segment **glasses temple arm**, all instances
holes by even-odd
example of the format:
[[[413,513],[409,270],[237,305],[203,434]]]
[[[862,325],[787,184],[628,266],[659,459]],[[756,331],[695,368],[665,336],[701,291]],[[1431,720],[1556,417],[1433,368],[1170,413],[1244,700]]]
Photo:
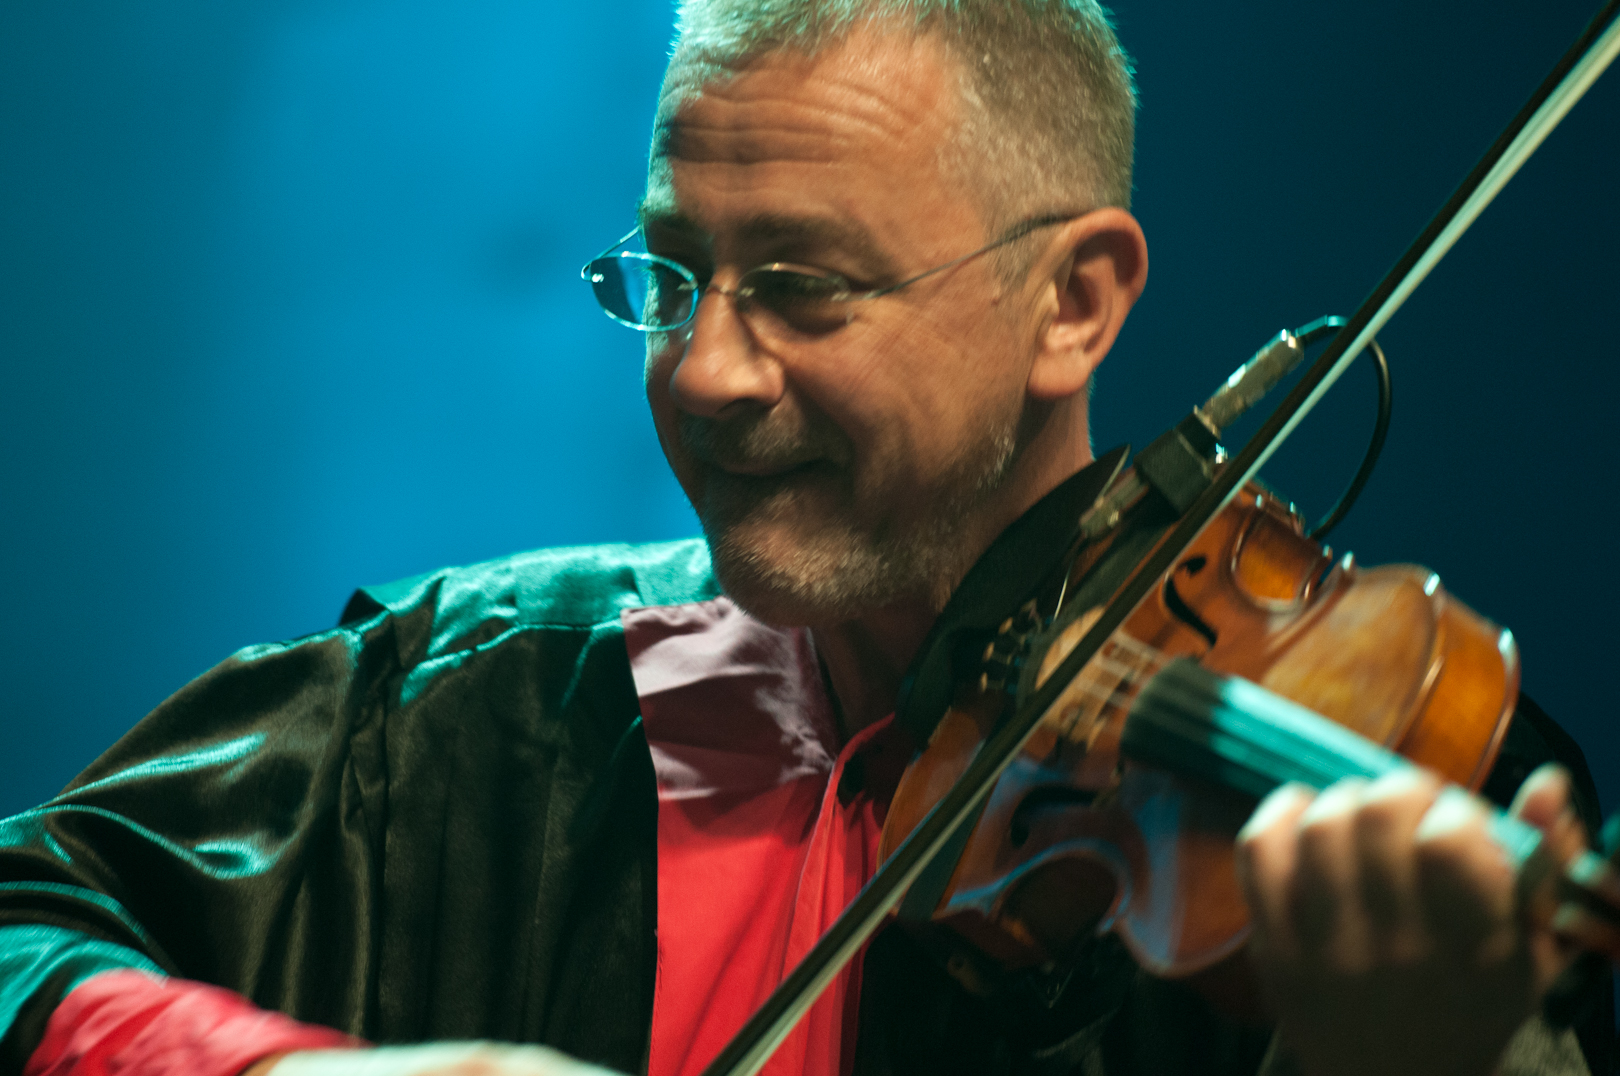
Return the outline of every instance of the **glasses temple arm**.
[[[1076,219],[1078,214],[1041,217],[1015,226],[1007,235],[942,265],[936,266],[912,277],[885,287],[851,295],[850,299],[864,299],[880,297],[892,293],[928,277],[952,268],[999,247],[1009,244],[1042,228]]]

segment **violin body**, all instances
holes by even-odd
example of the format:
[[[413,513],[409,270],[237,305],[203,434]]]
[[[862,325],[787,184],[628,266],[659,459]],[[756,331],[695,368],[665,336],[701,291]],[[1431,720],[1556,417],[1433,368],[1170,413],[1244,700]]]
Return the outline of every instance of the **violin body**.
[[[1252,797],[1135,763],[1121,756],[1120,737],[1131,701],[1147,679],[1172,658],[1191,657],[1213,671],[1244,677],[1472,790],[1480,787],[1495,759],[1517,699],[1519,669],[1512,637],[1448,595],[1428,570],[1406,565],[1363,569],[1310,540],[1292,508],[1258,485],[1250,485],[1215,517],[1148,598],[1044,714],[1038,729],[996,784],[937,901],[924,911],[910,898],[901,915],[913,930],[936,932],[951,969],[971,987],[983,988],[1007,970],[1059,968],[1096,932],[1116,930],[1143,968],[1165,977],[1207,970],[1240,949],[1247,935],[1247,912],[1234,869],[1234,837],[1255,807]],[[940,798],[1015,700],[992,685],[965,684],[900,782],[885,825],[885,857]],[[1095,621],[1098,610],[1070,603],[1047,629],[1025,640],[1021,695],[1040,685]],[[1096,562],[1096,551],[1082,550],[1071,572],[1071,585]]]

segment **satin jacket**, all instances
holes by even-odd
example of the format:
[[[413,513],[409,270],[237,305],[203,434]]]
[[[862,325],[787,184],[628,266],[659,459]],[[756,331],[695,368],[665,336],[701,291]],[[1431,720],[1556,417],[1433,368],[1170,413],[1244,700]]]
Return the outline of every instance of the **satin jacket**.
[[[290,642],[247,648],[191,683],[128,732],[52,802],[0,823],[0,1073],[20,1073],[59,998],[87,976],[112,967],[137,967],[228,986],[264,1006],[380,1042],[481,1038],[542,1043],[627,1073],[642,1068],[653,1001],[656,921],[655,786],[618,617],[624,608],[705,600],[719,593],[703,543],[540,551],[356,592],[338,628]],[[876,939],[867,957],[857,1069],[863,1073],[1254,1073],[1270,1033],[1223,1022],[1188,990],[1141,975],[1118,944],[1099,939],[1059,998],[970,998],[894,930]],[[1578,748],[1526,701],[1487,792],[1503,798],[1536,763],[1554,756],[1575,768],[1585,813],[1596,810]],[[1592,1022],[1587,1049],[1606,1048],[1605,1020]]]

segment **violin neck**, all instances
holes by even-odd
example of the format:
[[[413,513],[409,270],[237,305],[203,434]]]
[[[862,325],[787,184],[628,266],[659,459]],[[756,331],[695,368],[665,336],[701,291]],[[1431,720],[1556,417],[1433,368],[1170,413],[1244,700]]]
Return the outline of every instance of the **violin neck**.
[[[1372,779],[1413,765],[1409,761],[1314,712],[1242,678],[1218,675],[1187,658],[1170,663],[1142,687],[1127,716],[1120,744],[1121,754],[1135,762],[1259,798],[1285,783],[1296,782],[1318,790],[1347,776]],[[1514,816],[1476,800],[1484,811],[1487,828],[1518,871],[1522,907],[1528,918],[1580,947],[1620,965],[1620,823],[1606,826],[1601,854],[1585,848],[1578,836],[1554,827],[1550,837]],[[1546,1000],[1550,1019],[1580,995],[1580,984],[1593,975],[1606,974],[1600,962],[1583,961]],[[1439,795],[1473,798],[1466,790],[1451,784]]]
[[[1178,659],[1168,665],[1144,685],[1134,701],[1122,731],[1121,754],[1135,761],[1259,798],[1286,783],[1299,783],[1318,790],[1347,777],[1371,780],[1412,766],[1412,762],[1316,713],[1243,678],[1219,675],[1189,659]],[[1492,808],[1487,825],[1516,865],[1522,866],[1542,843],[1539,830]],[[1449,794],[1466,795],[1460,788]]]

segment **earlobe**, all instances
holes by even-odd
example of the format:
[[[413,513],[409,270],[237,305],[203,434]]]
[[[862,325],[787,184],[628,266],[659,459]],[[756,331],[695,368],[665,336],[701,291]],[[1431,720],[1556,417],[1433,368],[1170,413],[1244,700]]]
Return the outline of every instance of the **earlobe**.
[[[1139,223],[1124,209],[1108,207],[1075,220],[1063,232],[1059,258],[1052,265],[1044,300],[1043,323],[1036,340],[1037,351],[1026,388],[1033,398],[1054,401],[1080,393],[1113,344],[1131,308],[1145,286],[1148,264],[1146,243]]]

